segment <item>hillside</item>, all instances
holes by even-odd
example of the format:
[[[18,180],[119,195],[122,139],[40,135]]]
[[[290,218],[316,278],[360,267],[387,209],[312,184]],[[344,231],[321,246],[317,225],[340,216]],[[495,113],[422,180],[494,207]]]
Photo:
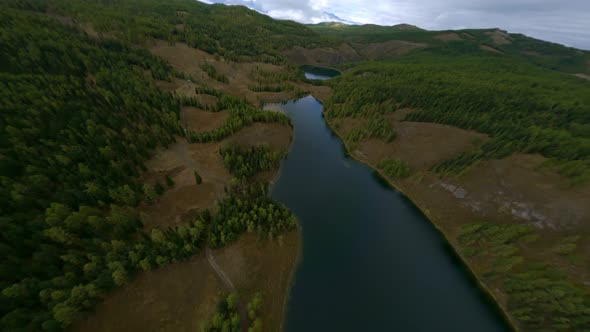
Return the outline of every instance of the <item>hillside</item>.
[[[300,81],[292,68],[254,61],[241,69],[231,60],[217,61],[213,55],[183,45],[167,51],[163,40],[148,42],[148,38],[171,38],[177,33],[165,27],[179,20],[176,11],[186,9],[195,15],[227,17],[240,13],[267,22],[268,32],[258,29],[266,23],[250,23],[263,37],[280,28],[288,35],[291,27],[308,35],[308,29],[291,23],[278,23],[240,8],[211,7],[191,2],[181,2],[176,6],[159,8],[159,1],[132,1],[117,3],[127,10],[118,10],[107,2],[20,1],[1,5],[1,90],[3,101],[0,133],[2,197],[2,259],[0,277],[1,331],[60,331],[78,322],[116,288],[131,282],[142,271],[158,270],[149,276],[171,280],[193,274],[196,281],[216,277],[204,256],[204,247],[221,248],[215,253],[224,256],[226,249],[234,253],[230,258],[242,257],[256,263],[236,272],[250,278],[233,278],[247,302],[256,291],[263,291],[269,300],[260,307],[269,326],[280,325],[281,306],[272,306],[271,300],[282,304],[298,245],[290,211],[266,197],[264,188],[289,142],[291,131],[287,117],[256,109],[261,98],[291,98],[299,92],[288,80]],[[231,32],[202,46],[211,52],[234,58],[285,62],[264,43],[238,54],[243,39],[228,38],[239,30],[235,24]],[[218,293],[232,291],[215,282],[193,290],[199,313],[172,310],[170,314],[186,314],[203,324],[214,314]],[[142,314],[136,322],[128,317],[141,304],[126,300],[127,311],[115,308],[128,324],[157,324],[166,314],[155,315],[150,323]],[[143,284],[141,294],[154,287],[168,293],[171,310],[186,290],[174,293],[158,284]],[[224,164],[225,146],[237,142],[243,147],[231,152],[240,162]],[[282,238],[283,233],[289,246],[278,248],[277,241],[259,242],[268,237]],[[194,62],[177,64],[174,60],[183,53]],[[265,218],[245,215],[254,205]],[[280,262],[271,264],[275,257],[264,252],[281,253]],[[258,243],[265,243],[267,250],[260,253]],[[193,33],[177,37],[187,42]],[[237,240],[239,233],[255,233]],[[193,262],[173,264],[192,257]],[[242,208],[234,208],[238,199]]]
[[[271,18],[240,6],[209,5],[189,0],[10,0],[0,3],[0,167],[1,199],[0,326],[2,331],[62,331],[192,330],[197,325],[255,326],[259,320],[272,330],[280,329],[289,279],[299,251],[299,240],[292,212],[268,197],[267,188],[289,148],[293,128],[284,114],[259,110],[260,105],[312,94],[324,102],[327,122],[342,139],[351,155],[373,167],[403,192],[428,215],[515,324],[522,331],[582,331],[590,327],[590,224],[590,53],[497,29],[429,31],[405,24],[390,27],[333,23],[306,25]],[[306,64],[340,69],[344,75],[325,83],[308,81],[298,67]],[[226,298],[231,291],[217,276],[204,252],[209,248],[235,284],[239,300]],[[257,303],[254,317],[240,317],[240,307],[251,301]],[[217,303],[227,305],[225,318],[215,323]]]
[[[589,327],[588,261],[584,259],[590,244],[590,227],[587,222],[590,212],[584,203],[590,199],[590,83],[583,78],[588,69],[588,53],[520,35],[508,34],[498,30],[471,30],[438,32],[418,31],[397,31],[393,27],[311,27],[319,32],[342,37],[352,45],[361,58],[382,61],[331,63],[346,70],[343,75],[329,82],[335,93],[325,104],[327,120],[345,143],[350,154],[372,166],[407,195],[430,217],[508,313],[518,328],[527,331],[578,331]],[[421,43],[411,51],[378,53],[390,46],[408,43]],[[307,55],[319,54],[311,50]]]
[[[586,74],[590,73],[590,52],[579,50],[561,45],[536,39],[520,34],[514,34],[498,29],[476,29],[436,31],[428,31],[409,25],[384,26],[368,25],[348,25],[337,23],[308,25],[306,26],[323,36],[347,42],[360,53],[374,47],[378,49],[378,59],[390,59],[397,54],[391,49],[387,50],[388,45],[399,43],[399,48],[403,51],[404,42],[432,49],[443,50],[448,53],[479,53],[483,51],[522,59],[549,69],[570,73],[579,73]],[[375,59],[369,56],[369,60]]]

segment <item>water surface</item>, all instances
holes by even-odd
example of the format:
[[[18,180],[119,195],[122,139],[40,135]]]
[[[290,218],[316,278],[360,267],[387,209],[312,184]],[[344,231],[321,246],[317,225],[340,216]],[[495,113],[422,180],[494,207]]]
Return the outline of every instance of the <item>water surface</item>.
[[[307,79],[316,80],[326,80],[332,78],[331,76],[316,74],[311,73],[307,72],[305,72],[305,76]]]
[[[327,80],[335,77],[340,75],[340,72],[334,69],[309,65],[305,65],[300,67],[301,70],[303,70],[306,78],[312,80]]]
[[[404,331],[494,332],[507,330],[502,319],[449,250],[444,241],[425,217],[402,195],[377,179],[369,168],[345,156],[340,140],[327,128],[322,115],[322,105],[310,96],[279,106],[291,118],[294,126],[294,139],[288,155],[282,164],[280,174],[271,191],[272,197],[288,206],[298,218],[302,232],[302,258],[295,271],[286,310],[285,327],[286,332],[339,331]]]

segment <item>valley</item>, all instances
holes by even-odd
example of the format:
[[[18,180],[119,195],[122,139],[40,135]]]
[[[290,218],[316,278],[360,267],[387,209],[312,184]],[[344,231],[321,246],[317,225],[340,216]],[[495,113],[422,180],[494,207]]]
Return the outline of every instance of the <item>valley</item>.
[[[0,88],[5,105],[0,123],[0,179],[5,189],[2,193],[1,331],[245,331],[380,330],[394,327],[409,331],[451,330],[456,331],[582,331],[590,327],[590,146],[590,53],[497,29],[429,31],[405,24],[391,27],[329,23],[306,25],[273,19],[239,6],[208,5],[184,0],[63,1],[11,0],[2,5]]]

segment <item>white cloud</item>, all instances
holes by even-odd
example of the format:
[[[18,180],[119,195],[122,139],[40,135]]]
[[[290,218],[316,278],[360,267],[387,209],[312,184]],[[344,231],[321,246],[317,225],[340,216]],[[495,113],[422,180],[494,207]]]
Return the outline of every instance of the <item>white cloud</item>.
[[[513,32],[520,32],[534,37],[590,50],[590,0],[571,0],[567,1],[549,0],[198,0],[208,3],[240,4],[275,18],[293,20],[304,23],[315,23],[338,20],[350,23],[392,25],[402,23],[413,24],[423,28],[434,30],[465,28],[484,28],[497,27]]]

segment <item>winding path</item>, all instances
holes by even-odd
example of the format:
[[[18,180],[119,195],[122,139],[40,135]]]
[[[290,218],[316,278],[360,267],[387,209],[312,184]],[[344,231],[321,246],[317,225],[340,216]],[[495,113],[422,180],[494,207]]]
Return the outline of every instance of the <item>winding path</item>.
[[[221,280],[224,286],[229,293],[237,293],[236,289],[230,278],[225,273],[216,261],[209,247],[206,247],[206,253],[207,261]],[[183,142],[178,146],[177,152],[182,159],[186,167],[196,171],[196,166],[194,160],[188,156],[187,147],[187,143]],[[240,317],[240,327],[243,332],[248,332],[248,317],[246,307],[240,299],[238,298],[236,303]],[[186,119],[186,115],[184,109],[181,104],[181,112],[180,116],[182,125],[185,132],[188,132],[188,127]]]
[[[229,292],[234,292],[236,291],[235,287],[229,278],[222,269],[217,263],[211,252],[210,248],[206,248],[206,254],[208,262],[222,281],[224,285]]]
[[[218,276],[222,281],[227,291],[231,293],[237,293],[236,289],[231,280],[225,273],[221,267],[217,263],[209,247],[206,247],[206,256],[209,263]],[[236,305],[237,305],[240,318],[240,326],[242,331],[244,332],[248,331],[248,317],[246,308],[242,301],[238,297]]]

